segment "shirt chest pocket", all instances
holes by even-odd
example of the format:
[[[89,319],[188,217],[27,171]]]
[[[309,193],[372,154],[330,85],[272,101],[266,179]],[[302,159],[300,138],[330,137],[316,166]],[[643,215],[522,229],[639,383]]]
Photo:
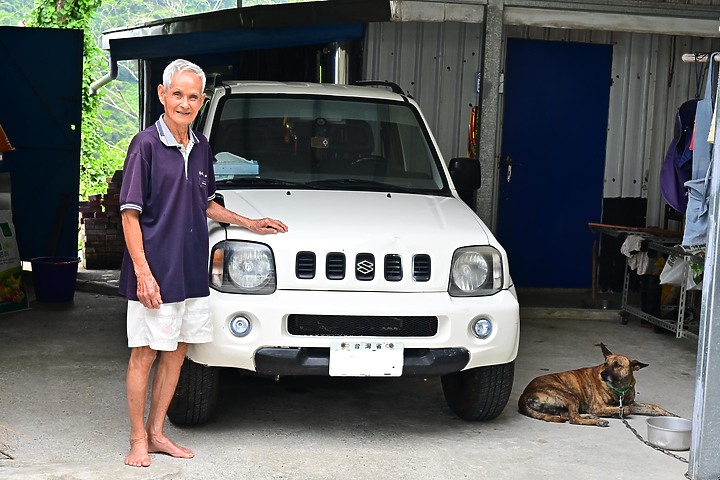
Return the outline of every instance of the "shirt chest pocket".
[[[204,210],[207,208],[209,183],[207,175],[202,172],[199,172],[192,178],[193,184],[192,188],[193,192],[193,201],[197,207],[201,208]]]

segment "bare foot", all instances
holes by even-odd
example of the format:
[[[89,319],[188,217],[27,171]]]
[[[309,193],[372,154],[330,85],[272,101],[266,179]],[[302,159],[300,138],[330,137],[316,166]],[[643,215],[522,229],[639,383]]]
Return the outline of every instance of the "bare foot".
[[[129,453],[125,459],[125,465],[137,467],[146,467],[150,466],[150,459],[148,449],[148,442],[146,437],[135,439],[131,439],[130,442],[131,447]]]
[[[163,435],[162,436],[152,435],[148,437],[148,453],[164,453],[176,458],[192,458],[196,455],[192,450],[178,445]]]

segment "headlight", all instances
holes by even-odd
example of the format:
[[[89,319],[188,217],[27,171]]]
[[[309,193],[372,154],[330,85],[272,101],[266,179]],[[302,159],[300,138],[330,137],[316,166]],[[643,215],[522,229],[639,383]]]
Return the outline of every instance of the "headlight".
[[[502,259],[498,250],[489,246],[473,246],[459,249],[454,253],[452,263],[449,290],[450,296],[482,296],[491,295],[499,291],[502,287],[503,282]]]
[[[256,243],[240,241],[222,241],[214,246],[211,253],[210,280],[210,286],[222,292],[232,293],[269,294],[276,290],[276,273],[273,254],[267,245]]]

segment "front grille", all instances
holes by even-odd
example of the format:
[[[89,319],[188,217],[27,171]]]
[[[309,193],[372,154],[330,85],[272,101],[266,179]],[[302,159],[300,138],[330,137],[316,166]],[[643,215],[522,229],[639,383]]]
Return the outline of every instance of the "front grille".
[[[316,257],[314,252],[302,251],[297,253],[296,258],[296,275],[298,279],[310,279],[314,278],[316,269]]]
[[[393,337],[433,337],[438,331],[438,322],[437,317],[431,316],[341,316],[325,315],[307,315],[293,314],[288,316],[288,333],[292,335],[309,336],[348,336],[361,337],[370,336]]]
[[[398,281],[402,280],[403,275],[402,268],[402,261],[400,256],[395,254],[385,255],[385,279],[388,281]]]
[[[326,261],[326,277],[331,280],[340,280],[344,279],[345,275],[345,254],[336,252],[332,252],[327,254]]]
[[[351,266],[354,270],[355,278],[360,281],[370,281],[375,279],[375,275],[381,266],[377,263],[373,254],[369,253],[361,253],[356,256],[355,261]],[[317,261],[315,252],[307,251],[301,251],[296,254],[295,274],[298,279],[314,279],[317,272]],[[342,280],[346,278],[347,262],[345,254],[341,252],[331,252],[326,254],[325,275],[328,280]],[[386,254],[382,265],[383,271],[377,273],[388,282],[399,282],[403,280],[404,274],[402,256],[398,254]],[[426,254],[417,254],[412,256],[412,279],[416,282],[428,282],[431,277],[431,257]]]
[[[413,280],[420,282],[424,282],[429,281],[431,273],[431,259],[429,255],[425,254],[418,254],[413,257]]]

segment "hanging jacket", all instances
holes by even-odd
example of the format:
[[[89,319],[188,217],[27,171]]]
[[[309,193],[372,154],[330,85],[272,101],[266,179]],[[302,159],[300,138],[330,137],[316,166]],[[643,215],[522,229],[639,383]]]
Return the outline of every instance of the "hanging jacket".
[[[674,127],[674,136],[668,148],[660,175],[660,182],[661,192],[667,204],[678,212],[685,213],[687,206],[687,199],[685,183],[692,178],[692,167],[693,151],[690,147],[691,143],[697,104],[698,100],[694,99],[685,102],[679,107],[676,113]]]

